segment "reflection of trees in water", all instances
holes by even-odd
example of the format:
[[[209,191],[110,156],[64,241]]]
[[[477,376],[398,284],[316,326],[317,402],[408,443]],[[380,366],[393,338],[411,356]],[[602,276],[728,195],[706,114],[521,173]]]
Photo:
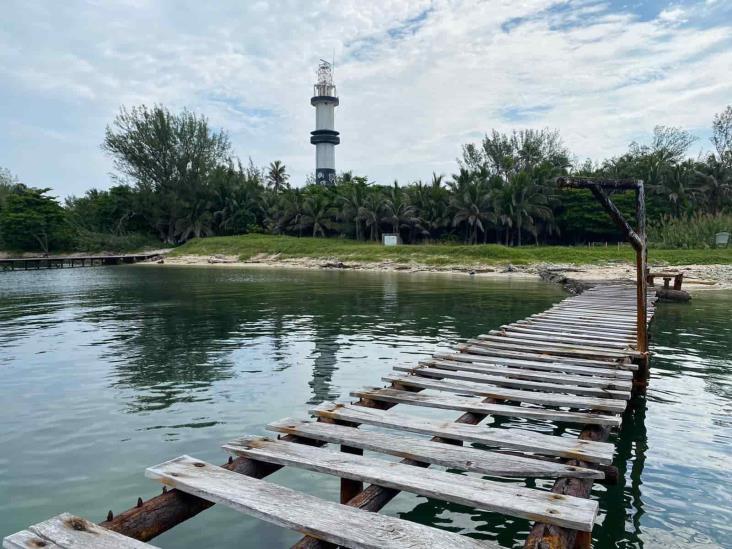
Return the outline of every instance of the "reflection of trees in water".
[[[538,307],[529,300],[496,312],[495,292],[470,282],[439,278],[424,280],[340,272],[250,273],[232,270],[170,269],[116,269],[103,284],[74,288],[73,305],[84,304],[79,320],[100,326],[109,336],[105,358],[113,364],[114,385],[135,389],[133,411],[166,408],[177,402],[205,400],[211,384],[237,375],[231,352],[253,343],[267,343],[274,366],[284,369],[292,365],[291,344],[298,339],[312,341],[312,403],[339,397],[331,388],[339,350],[350,346],[349,337],[366,334],[377,340],[397,341],[401,336],[441,338],[444,333],[470,336],[514,317],[515,306],[523,313]],[[549,297],[540,296],[543,305]]]
[[[651,343],[674,349],[674,357],[657,357],[651,367],[682,375],[688,375],[691,370],[704,380],[705,391],[729,404],[732,399],[732,361],[728,350],[732,347],[732,325],[729,321],[732,304],[732,295],[728,292],[710,292],[697,294],[690,303],[679,304],[663,303],[659,312],[654,318],[651,333],[653,338]]]

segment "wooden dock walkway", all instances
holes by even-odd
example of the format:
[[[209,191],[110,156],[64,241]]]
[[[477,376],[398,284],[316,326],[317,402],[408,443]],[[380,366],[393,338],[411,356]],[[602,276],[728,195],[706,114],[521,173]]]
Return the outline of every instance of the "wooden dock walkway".
[[[97,525],[66,514],[6,538],[3,547],[137,547],[216,503],[305,535],[294,547],[411,548],[498,547],[492,543],[374,513],[403,491],[533,522],[525,547],[589,547],[599,505],[591,496],[593,482],[612,482],[618,472],[612,465],[615,447],[607,441],[612,430],[619,427],[633,390],[644,390],[648,357],[636,346],[637,295],[635,285],[601,285],[569,298],[542,312],[459,344],[452,352],[441,352],[416,364],[400,366],[383,378],[386,387],[368,387],[352,392],[354,403],[322,403],[311,410],[313,418],[284,418],[266,425],[273,437],[245,435],[222,446],[232,457],[221,467],[185,455],[149,468],[145,474],[172,489]],[[341,478],[340,503],[326,501],[261,479],[286,466]],[[556,479],[551,490],[524,487],[528,478]],[[548,428],[563,426],[580,431],[579,438],[547,434]],[[654,317],[655,297],[648,293],[647,323]],[[417,407],[433,409],[429,418],[419,414]],[[95,532],[96,542],[89,542],[89,531]],[[488,417],[499,419],[492,424],[482,423]]]
[[[0,258],[0,271],[30,270],[53,269],[128,264],[149,260],[160,255],[160,252],[146,252],[136,254],[106,255],[74,256],[58,256],[15,258]]]

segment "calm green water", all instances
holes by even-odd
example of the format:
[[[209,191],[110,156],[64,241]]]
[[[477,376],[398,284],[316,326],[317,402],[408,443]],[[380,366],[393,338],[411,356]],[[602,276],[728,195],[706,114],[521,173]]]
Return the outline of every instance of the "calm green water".
[[[326,399],[348,399],[349,391],[375,383],[395,365],[411,363],[460,340],[539,311],[564,296],[557,287],[540,283],[495,281],[446,276],[131,266],[0,274],[0,537],[65,510],[100,521],[111,506],[116,513],[159,491],[158,485],[142,476],[145,467],[185,453],[220,464],[227,459],[218,445],[241,434],[263,433],[263,424],[287,416],[305,416],[309,406]],[[625,474],[623,486],[594,488],[602,507],[596,547],[652,547],[727,546],[732,533],[731,461],[732,425],[732,293],[709,293],[695,299],[691,305],[661,305],[653,329],[653,379],[648,399],[631,412],[619,437],[617,462]],[[299,536],[217,506],[155,540],[161,547],[285,547]],[[529,524],[403,493],[385,509],[386,513],[484,538],[497,539],[504,547],[520,546]],[[310,472],[283,470],[270,479],[330,499],[337,500],[338,480]],[[576,431],[558,431],[545,424],[543,430],[576,437]]]

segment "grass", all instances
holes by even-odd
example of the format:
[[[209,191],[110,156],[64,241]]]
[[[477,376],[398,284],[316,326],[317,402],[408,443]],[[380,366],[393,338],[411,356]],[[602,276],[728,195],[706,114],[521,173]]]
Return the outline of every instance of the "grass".
[[[193,255],[208,256],[217,254],[238,256],[243,262],[259,254],[277,255],[281,258],[311,258],[358,262],[376,262],[417,263],[432,266],[460,265],[464,266],[505,264],[524,265],[535,263],[562,263],[593,264],[622,261],[633,262],[635,257],[633,250],[628,246],[609,245],[605,247],[567,246],[533,246],[509,247],[493,244],[471,246],[459,244],[406,245],[393,247],[387,247],[377,244],[341,239],[278,236],[252,234],[236,236],[207,238],[192,240],[170,252],[172,256]],[[650,264],[664,263],[676,265],[697,264],[732,264],[732,249],[652,249],[648,252]]]

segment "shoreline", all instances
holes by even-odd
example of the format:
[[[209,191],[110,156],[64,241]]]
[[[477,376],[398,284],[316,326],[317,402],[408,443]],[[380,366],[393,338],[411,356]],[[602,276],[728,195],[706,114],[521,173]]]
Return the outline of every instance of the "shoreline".
[[[343,261],[338,258],[325,257],[317,258],[287,258],[261,254],[244,262],[234,255],[186,255],[164,256],[162,265],[158,262],[141,262],[136,265],[179,266],[201,266],[227,268],[273,268],[342,271],[448,274],[491,278],[540,279],[539,273],[543,271],[566,275],[570,278],[581,282],[594,283],[613,281],[635,281],[635,265],[624,262],[615,262],[603,264],[539,263],[524,265],[448,265],[440,266],[415,263],[404,263],[389,261],[373,262]],[[732,289],[732,265],[710,264],[706,265],[665,265],[652,267],[653,271],[676,271],[684,273],[683,289],[692,294],[698,291]]]

